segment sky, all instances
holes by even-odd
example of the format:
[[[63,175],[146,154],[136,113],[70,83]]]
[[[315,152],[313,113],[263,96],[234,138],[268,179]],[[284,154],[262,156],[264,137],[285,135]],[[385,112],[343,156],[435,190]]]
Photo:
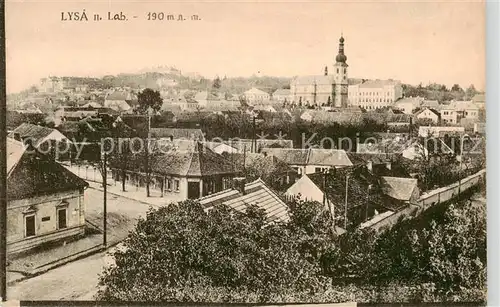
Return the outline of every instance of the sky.
[[[40,78],[51,76],[96,76],[134,72],[144,68],[162,65],[174,66],[186,72],[197,72],[209,78],[220,76],[250,76],[254,74],[289,77],[300,75],[322,74],[325,66],[333,66],[338,49],[338,39],[343,32],[350,78],[395,79],[412,84],[435,82],[452,86],[455,82],[464,87],[474,84],[478,89],[485,89],[485,6],[483,1],[361,1],[352,2],[330,1],[233,1],[93,1],[20,1],[6,0],[6,13],[7,89],[9,93],[16,92],[38,83]],[[196,14],[200,16],[200,21],[147,21],[147,12],[189,16]],[[61,12],[83,12],[84,8],[89,21],[61,21]],[[107,21],[107,11],[127,15],[128,21]],[[104,18],[98,22],[92,20],[95,12]]]

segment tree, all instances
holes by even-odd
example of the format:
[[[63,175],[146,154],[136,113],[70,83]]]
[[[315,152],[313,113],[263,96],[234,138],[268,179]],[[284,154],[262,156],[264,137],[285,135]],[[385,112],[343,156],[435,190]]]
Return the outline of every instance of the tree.
[[[463,90],[460,86],[459,84],[454,84],[451,89],[451,91],[456,92],[463,92]]]
[[[136,110],[139,114],[146,114],[148,109],[150,108],[156,112],[158,112],[161,108],[163,103],[163,99],[162,99],[159,91],[156,91],[149,88],[147,88],[140,92],[138,94],[138,106]]]
[[[221,85],[221,81],[218,75],[214,80],[212,86],[213,88],[217,90],[221,88],[222,84]]]
[[[466,89],[465,94],[465,99],[468,100],[472,99],[478,92],[475,88],[473,84],[472,84]]]
[[[105,270],[100,279],[101,288],[98,298],[108,300],[185,301],[211,301],[215,293],[229,293],[224,300],[235,301],[248,300],[250,296],[257,297],[260,302],[270,301],[275,297],[281,297],[292,291],[301,292],[317,291],[324,285],[323,278],[319,274],[319,266],[304,259],[297,249],[299,242],[296,235],[285,226],[280,224],[266,225],[265,211],[252,205],[244,212],[237,212],[223,205],[217,206],[207,212],[198,202],[186,201],[148,212],[146,219],[139,220],[135,230],[131,232],[124,244],[124,248],[114,252],[115,265]],[[195,289],[206,289],[201,291]]]

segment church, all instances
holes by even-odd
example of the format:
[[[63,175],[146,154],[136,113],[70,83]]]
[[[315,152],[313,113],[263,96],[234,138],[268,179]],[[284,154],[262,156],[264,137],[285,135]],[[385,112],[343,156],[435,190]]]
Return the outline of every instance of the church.
[[[292,98],[292,102],[299,105],[319,106],[326,105],[338,108],[344,108],[348,106],[348,85],[349,87],[347,57],[344,52],[344,39],[342,34],[339,40],[339,49],[333,67],[333,74],[329,74],[327,65],[324,70],[324,75],[302,76],[295,77],[290,84],[290,90]]]

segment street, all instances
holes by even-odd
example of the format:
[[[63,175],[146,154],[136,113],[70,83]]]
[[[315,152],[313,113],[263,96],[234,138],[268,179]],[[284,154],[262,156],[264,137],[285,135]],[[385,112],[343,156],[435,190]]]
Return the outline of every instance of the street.
[[[20,282],[12,286],[7,289],[8,300],[92,300],[97,291],[98,276],[106,266],[112,264],[112,259],[107,252],[103,252],[78,260],[57,268],[35,277]]]
[[[105,267],[111,263],[112,259],[107,252],[102,252],[64,265],[32,278],[19,282],[8,288],[8,299],[19,300],[92,300],[97,290],[98,277]],[[150,206],[146,204],[133,200],[111,194],[108,194],[107,208],[108,212],[108,244],[115,244],[125,239],[129,231],[133,230],[139,217],[144,217]],[[103,219],[102,214],[103,191],[88,188],[85,193],[86,213],[86,219],[102,228]]]

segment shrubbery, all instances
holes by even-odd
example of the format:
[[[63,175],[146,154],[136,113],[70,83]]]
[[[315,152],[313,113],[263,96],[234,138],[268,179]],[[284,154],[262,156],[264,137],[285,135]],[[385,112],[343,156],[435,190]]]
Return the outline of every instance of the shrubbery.
[[[140,221],[125,243],[125,248],[114,253],[116,264],[105,271],[100,280],[101,289],[97,298],[105,300],[217,302],[341,302],[346,301],[373,302],[480,301],[485,301],[486,257],[486,224],[484,207],[471,205],[469,201],[455,203],[423,214],[415,219],[404,221],[382,234],[361,230],[339,236],[334,232],[332,218],[320,203],[295,201],[290,203],[291,219],[288,224],[267,224],[264,211],[250,205],[245,213],[234,212],[222,204],[206,212],[198,202],[187,201],[149,212],[146,219]]]

